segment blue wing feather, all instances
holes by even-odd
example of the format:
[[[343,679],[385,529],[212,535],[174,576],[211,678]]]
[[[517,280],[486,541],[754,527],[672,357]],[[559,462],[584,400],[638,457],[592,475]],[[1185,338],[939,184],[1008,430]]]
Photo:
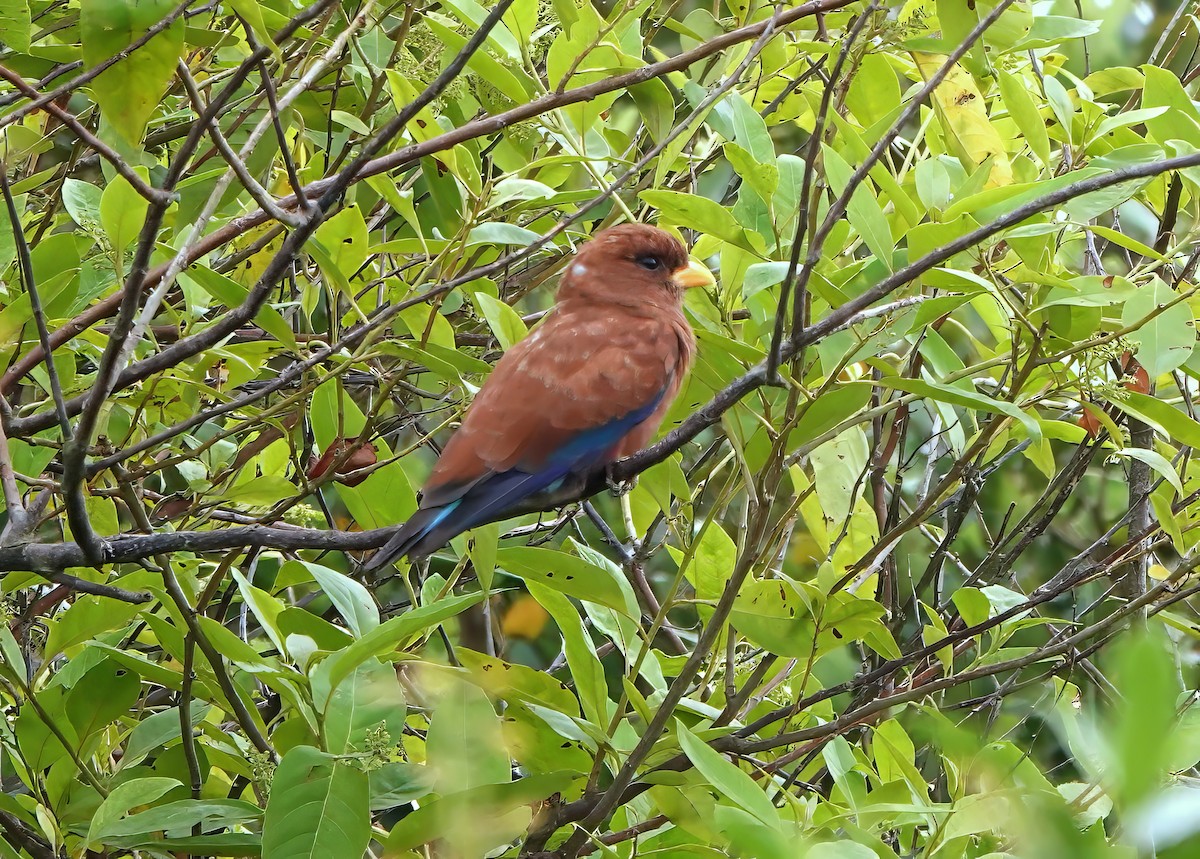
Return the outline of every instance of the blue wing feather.
[[[505,512],[538,493],[550,489],[569,475],[587,472],[607,461],[608,455],[615,445],[635,427],[651,416],[665,395],[665,389],[651,401],[642,407],[606,424],[579,432],[560,448],[547,457],[542,468],[534,472],[517,469],[491,474],[468,487],[461,497],[442,505],[419,510],[366,565],[369,572],[407,555],[420,557],[437,550],[458,534],[482,524],[504,518]]]

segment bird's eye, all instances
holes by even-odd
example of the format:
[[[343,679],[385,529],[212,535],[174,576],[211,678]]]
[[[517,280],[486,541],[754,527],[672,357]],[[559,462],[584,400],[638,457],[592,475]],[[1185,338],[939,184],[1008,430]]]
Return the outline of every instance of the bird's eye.
[[[637,264],[643,268],[651,271],[656,270],[661,267],[661,262],[657,257],[648,255],[640,257],[636,260]]]

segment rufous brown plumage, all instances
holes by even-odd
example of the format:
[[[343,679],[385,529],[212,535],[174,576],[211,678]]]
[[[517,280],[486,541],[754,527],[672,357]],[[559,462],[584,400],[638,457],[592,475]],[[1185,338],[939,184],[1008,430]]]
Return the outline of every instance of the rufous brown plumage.
[[[419,509],[368,563],[371,570],[406,556],[422,558],[465,530],[506,517],[508,511],[639,450],[652,439],[683,382],[694,355],[695,339],[681,309],[684,288],[712,284],[713,277],[701,264],[690,262],[684,245],[670,234],[646,224],[626,224],[603,230],[582,246],[562,277],[555,308],[537,328],[504,355],[468,409],[460,427],[446,445],[423,490]]]

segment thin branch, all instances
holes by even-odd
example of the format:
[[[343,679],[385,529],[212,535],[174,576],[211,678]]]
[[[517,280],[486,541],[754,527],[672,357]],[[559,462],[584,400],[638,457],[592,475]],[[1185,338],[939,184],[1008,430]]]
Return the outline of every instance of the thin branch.
[[[137,592],[118,587],[90,581],[62,572],[47,572],[40,570],[31,570],[54,583],[65,586],[74,591],[113,599],[132,604],[143,604],[152,600],[152,595],[145,592]],[[64,565],[64,567],[86,565],[80,548],[78,560],[73,563]],[[12,567],[5,570],[21,570],[25,567]]]
[[[161,19],[149,27],[147,31],[121,50],[77,76],[0,118],[0,130],[66,95],[73,93],[114,65],[126,59],[149,42],[153,37],[167,29],[184,14],[196,0],[186,0]],[[55,77],[79,67],[83,63],[74,63],[61,67]],[[16,94],[0,99],[0,109],[15,102]],[[42,87],[48,80],[44,79],[37,84]]]
[[[235,152],[223,133],[215,117],[210,115],[204,126],[224,159],[255,203],[273,219],[288,226],[297,226],[303,221],[302,217],[278,206],[269,192],[250,174],[249,169],[239,153]],[[181,59],[177,65],[177,71],[197,115],[205,115],[203,103],[187,65]],[[214,194],[219,198],[221,194]]]
[[[75,116],[51,101],[42,105],[42,109],[54,117],[75,134],[82,142],[112,165],[116,172],[126,179],[136,192],[150,203],[157,205],[168,205],[171,201],[171,195],[146,183],[122,157],[111,147],[82,125]],[[0,78],[6,80],[31,99],[39,99],[39,93],[18,74],[0,64]]]
[[[8,440],[3,430],[3,422],[0,422],[0,484],[2,488],[6,511],[9,521],[2,538],[5,541],[15,540],[20,541],[28,532],[27,523],[27,515],[20,490],[17,484]]]
[[[49,338],[44,311],[32,266],[31,253],[7,177],[7,164],[0,163],[0,191],[3,195],[13,234],[18,263],[18,271],[23,285],[30,299],[31,310],[40,342],[43,348],[47,373],[59,426],[65,439],[70,433],[70,423],[57,371],[48,348]]]
[[[797,297],[793,304],[794,316],[801,310],[798,303],[803,299],[810,278],[820,261],[825,242],[836,224],[845,213],[855,192],[897,137],[959,61],[991,25],[995,23],[1014,0],[1001,0],[967,35],[898,115],[886,133],[881,136],[862,163],[854,170],[841,193],[830,206],[823,221],[810,240],[804,264],[795,280],[794,290]],[[801,334],[803,321],[797,314],[793,320],[792,339]],[[779,354],[779,361],[785,360],[781,350]],[[774,360],[776,354],[773,350],[769,360]]]
[[[780,293],[766,366],[767,384],[779,385],[778,370],[789,298],[794,293],[792,331],[799,331],[803,324],[807,294],[804,286],[797,283],[797,274],[808,221],[808,214],[815,172],[834,90],[850,52],[868,21],[881,4],[881,0],[874,0],[857,18],[843,42],[833,69],[823,90],[821,102],[810,137],[805,162],[805,169],[800,188],[800,201],[797,209],[796,224],[789,256],[788,267],[780,288]]]

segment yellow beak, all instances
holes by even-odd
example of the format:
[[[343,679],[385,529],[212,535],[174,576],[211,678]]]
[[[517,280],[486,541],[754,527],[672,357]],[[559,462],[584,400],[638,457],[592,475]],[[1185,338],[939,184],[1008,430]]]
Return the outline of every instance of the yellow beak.
[[[684,267],[677,270],[672,273],[673,278],[677,284],[684,288],[703,287],[715,285],[716,281],[711,271],[703,264],[693,260]]]

